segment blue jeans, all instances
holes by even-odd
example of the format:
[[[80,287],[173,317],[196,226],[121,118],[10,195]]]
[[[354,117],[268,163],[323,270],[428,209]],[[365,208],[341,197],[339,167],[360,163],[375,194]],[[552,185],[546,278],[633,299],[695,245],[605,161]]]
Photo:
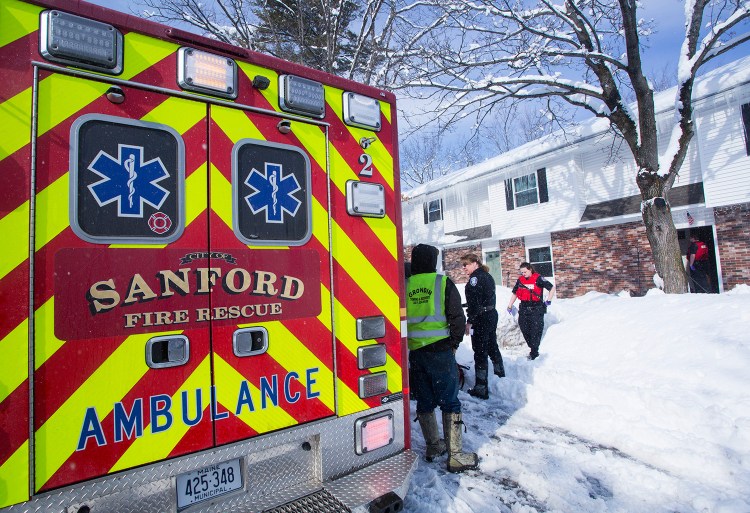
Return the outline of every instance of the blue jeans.
[[[424,349],[420,349],[415,351],[411,351],[409,355],[410,368],[413,381],[410,385],[416,397],[418,414],[432,412],[438,405],[445,413],[461,413],[461,405],[458,399],[458,374],[457,365],[453,351],[449,350],[437,352],[430,352]]]

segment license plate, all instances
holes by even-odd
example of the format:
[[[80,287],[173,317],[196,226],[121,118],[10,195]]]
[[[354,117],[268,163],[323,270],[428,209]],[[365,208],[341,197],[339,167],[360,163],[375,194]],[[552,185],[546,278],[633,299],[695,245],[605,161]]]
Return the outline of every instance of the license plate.
[[[239,459],[237,459],[205,467],[195,471],[179,475],[176,480],[177,490],[177,502],[178,508],[182,508],[217,497],[242,488],[242,478]]]

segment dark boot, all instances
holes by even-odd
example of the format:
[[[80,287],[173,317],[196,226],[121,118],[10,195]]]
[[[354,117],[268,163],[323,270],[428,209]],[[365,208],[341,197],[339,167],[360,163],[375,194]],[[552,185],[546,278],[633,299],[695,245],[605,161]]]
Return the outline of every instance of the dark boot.
[[[488,389],[488,368],[482,369],[476,369],[476,379],[474,388],[468,390],[468,392],[471,396],[486,400],[489,396]]]
[[[505,377],[505,373],[503,361],[501,355],[498,360],[493,361],[493,371],[495,375],[499,378],[503,378]]]
[[[425,458],[428,462],[432,462],[434,458],[444,455],[447,452],[445,440],[439,438],[438,427],[434,411],[429,413],[421,413],[417,416],[426,444],[426,451]]]
[[[450,472],[460,472],[477,468],[479,460],[476,453],[462,452],[462,431],[464,427],[461,413],[450,413],[442,412],[443,427],[448,451],[447,470]]]

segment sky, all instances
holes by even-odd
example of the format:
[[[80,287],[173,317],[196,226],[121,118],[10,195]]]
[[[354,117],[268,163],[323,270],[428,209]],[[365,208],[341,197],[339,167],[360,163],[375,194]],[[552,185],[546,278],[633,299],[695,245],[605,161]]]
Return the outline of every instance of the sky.
[[[643,297],[592,292],[580,297],[553,301],[545,318],[545,330],[538,359],[530,362],[515,320],[501,309],[498,331],[508,377],[500,379],[490,375],[490,399],[485,401],[469,396],[465,390],[474,384],[473,357],[468,336],[457,351],[457,361],[470,367],[464,392],[459,392],[465,425],[464,450],[476,452],[480,458],[479,470],[456,474],[446,473],[444,459],[427,463],[422,457],[406,495],[405,513],[750,513],[750,350],[750,285],[742,285],[723,295],[667,295],[655,288]],[[412,424],[413,449],[423,456],[425,444],[417,423]],[[506,305],[510,295],[509,288],[497,287],[497,305]]]

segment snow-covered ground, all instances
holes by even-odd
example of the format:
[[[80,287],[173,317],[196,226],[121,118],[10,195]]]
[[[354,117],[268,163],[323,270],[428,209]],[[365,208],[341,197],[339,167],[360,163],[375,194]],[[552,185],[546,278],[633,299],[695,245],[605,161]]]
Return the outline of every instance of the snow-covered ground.
[[[464,389],[459,395],[468,432],[464,435],[464,448],[480,454],[480,470],[457,474],[446,473],[443,460],[428,463],[421,459],[405,501],[405,511],[413,513],[513,512],[612,513],[750,513],[750,286],[744,285],[722,295],[666,295],[657,289],[640,298],[594,293],[572,299],[554,301],[548,312],[539,360],[527,361],[528,348],[516,344],[520,339],[514,319],[503,310],[511,292],[498,286],[499,330],[509,347],[502,348],[507,375],[503,380],[491,376],[489,401],[474,399],[465,392],[473,383],[473,354],[468,336],[457,351],[457,362],[471,366]],[[412,423],[412,446],[419,453],[424,454],[424,441],[417,423]]]

